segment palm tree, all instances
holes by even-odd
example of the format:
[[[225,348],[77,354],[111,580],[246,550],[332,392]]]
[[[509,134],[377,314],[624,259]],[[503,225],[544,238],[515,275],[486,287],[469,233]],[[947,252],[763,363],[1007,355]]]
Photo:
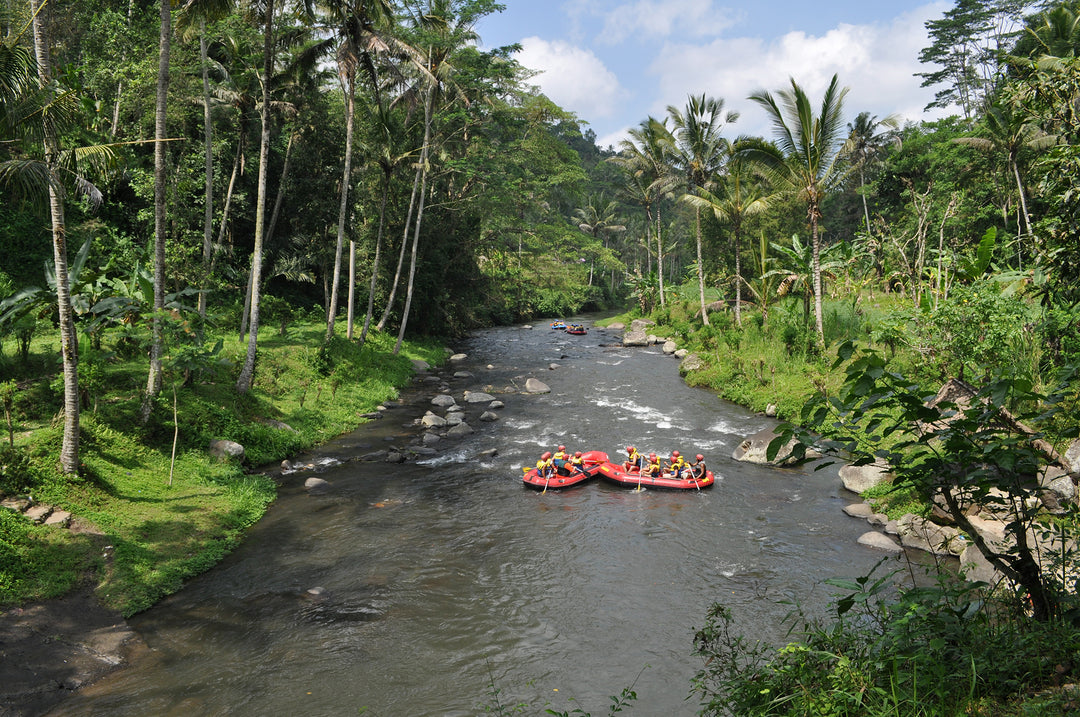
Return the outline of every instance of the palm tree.
[[[986,153],[996,153],[1005,157],[1006,169],[1015,182],[1018,194],[1022,220],[1022,225],[1018,220],[1018,242],[1021,226],[1026,236],[1033,236],[1026,200],[1024,188],[1019,168],[1019,156],[1024,149],[1041,150],[1053,146],[1057,140],[1054,136],[1046,134],[1030,123],[1010,103],[996,103],[988,108],[981,122],[986,136],[980,137],[966,137],[954,138],[954,142],[972,147]]]
[[[721,135],[724,124],[735,122],[738,118],[738,112],[723,113],[725,100],[702,96],[690,96],[684,111],[669,105],[667,109],[674,128],[672,134],[675,141],[672,149],[672,156],[676,169],[682,172],[688,188],[688,197],[693,191],[706,191],[713,182],[716,174],[722,170],[729,153],[729,143]],[[701,206],[692,203],[695,213],[695,227],[699,297],[703,324],[708,327],[709,321],[705,300],[701,221]]]
[[[327,320],[326,339],[332,337],[337,310],[341,269],[341,260],[350,187],[352,182],[352,158],[355,121],[355,97],[358,68],[363,68],[378,101],[379,90],[373,55],[388,50],[391,45],[389,32],[393,22],[393,12],[388,0],[351,0],[347,2],[332,2],[327,6],[329,23],[333,36],[330,41],[334,44],[339,81],[345,101],[346,131],[336,242],[335,260]],[[350,241],[350,298],[355,269],[355,243]],[[348,307],[350,319],[347,328],[349,339],[352,332],[352,301]]]
[[[629,138],[619,142],[620,154],[610,159],[623,169],[632,179],[630,189],[638,195],[645,209],[649,225],[655,227],[659,297],[660,306],[665,307],[661,202],[670,193],[676,182],[670,163],[670,148],[674,146],[674,139],[666,125],[666,119],[662,121],[649,116],[639,126],[628,131]]]
[[[578,227],[581,231],[595,239],[600,239],[605,250],[607,248],[607,239],[609,234],[626,231],[626,226],[617,223],[617,203],[613,201],[607,201],[602,193],[597,196],[591,196],[586,205],[575,210],[575,217],[578,222]],[[590,264],[589,281],[589,287],[593,284],[594,259]]]
[[[141,411],[141,420],[144,424],[149,420],[152,408],[152,399],[159,394],[162,386],[162,357],[164,350],[161,314],[164,310],[166,245],[166,181],[165,150],[167,101],[169,78],[169,63],[172,29],[170,0],[160,0],[159,7],[160,26],[159,41],[159,58],[155,110],[154,187],[154,267],[153,275],[154,295],[154,312],[151,318],[151,330],[150,363],[146,390]]]
[[[209,283],[213,244],[213,175],[214,165],[212,144],[213,140],[212,113],[213,100],[211,94],[209,76],[211,62],[209,58],[206,27],[207,21],[226,16],[233,6],[233,0],[187,0],[177,21],[184,40],[188,40],[197,30],[200,46],[200,63],[203,92],[204,147],[204,228],[202,260],[203,280],[203,290],[198,297],[198,314],[205,320],[207,307],[207,291]]]
[[[717,195],[704,188],[699,188],[697,195],[689,194],[682,198],[699,212],[703,209],[710,210],[718,220],[731,225],[735,265],[736,296],[735,309],[736,324],[741,326],[741,313],[742,293],[741,240],[744,222],[748,218],[759,215],[772,206],[778,195],[766,193],[765,188],[760,179],[754,175],[753,168],[740,153],[760,142],[747,138],[741,138],[729,147],[729,158],[726,163],[728,173]],[[701,309],[705,314],[704,303]]]
[[[411,249],[410,265],[405,304],[394,353],[399,353],[408,321],[414,290],[414,284],[418,255],[418,245],[424,211],[435,107],[448,94],[462,96],[461,90],[452,79],[456,69],[452,63],[454,56],[460,49],[479,40],[474,28],[477,21],[492,9],[452,0],[429,0],[426,12],[416,20],[422,35],[422,42],[426,47],[423,66],[418,68],[421,72],[420,87],[413,88],[413,92],[422,91],[424,111],[424,133],[417,170],[419,181],[419,195]]]
[[[842,184],[846,176],[838,161],[844,141],[844,125],[842,121],[843,101],[849,89],[839,87],[838,78],[835,74],[823,96],[819,114],[815,116],[806,92],[791,78],[791,90],[779,90],[775,95],[763,90],[749,97],[765,109],[773,123],[775,145],[756,145],[745,150],[747,158],[759,163],[774,186],[786,193],[794,194],[806,203],[812,242],[815,321],[819,347],[824,347],[821,269],[820,265],[821,245],[819,222],[821,218],[821,206],[827,194]]]
[[[237,391],[242,394],[249,391],[252,384],[257,348],[260,288],[263,254],[263,242],[271,129],[270,105],[271,101],[271,80],[274,64],[274,0],[265,0],[263,21],[264,29],[263,65],[260,79],[262,84],[262,102],[260,110],[261,134],[257,189],[256,212],[251,269],[249,340],[245,360],[237,381]]]
[[[893,114],[881,120],[867,112],[860,112],[852,123],[848,123],[848,140],[845,151],[859,172],[860,189],[867,235],[872,233],[866,194],[866,168],[875,160],[889,140],[890,136],[899,126],[899,117]],[[887,132],[878,131],[883,127],[888,128]]]

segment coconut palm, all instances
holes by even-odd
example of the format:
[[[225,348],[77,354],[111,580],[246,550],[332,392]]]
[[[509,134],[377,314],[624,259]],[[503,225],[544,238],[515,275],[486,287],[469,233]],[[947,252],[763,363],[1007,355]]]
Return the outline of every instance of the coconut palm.
[[[845,152],[859,173],[860,194],[862,201],[867,235],[872,233],[866,194],[866,170],[882,151],[889,140],[891,135],[899,126],[899,116],[891,115],[880,120],[868,112],[860,112],[852,123],[848,123],[848,140]],[[879,128],[887,128],[884,132]]]
[[[586,205],[576,209],[574,215],[578,223],[578,228],[586,234],[601,241],[605,250],[607,249],[608,238],[610,234],[626,231],[626,226],[617,223],[617,202],[608,200],[601,194],[590,197]],[[589,286],[592,286],[595,260],[595,255],[590,263]]]
[[[794,194],[806,203],[813,257],[813,285],[816,332],[819,346],[824,346],[824,337],[820,257],[821,253],[820,221],[822,203],[827,195],[842,184],[847,175],[838,160],[845,138],[842,118],[843,104],[848,89],[839,87],[838,77],[834,74],[823,96],[819,114],[815,117],[809,98],[792,77],[790,89],[777,91],[776,95],[762,90],[749,98],[766,110],[773,124],[775,144],[754,145],[746,150],[747,158],[760,164],[773,186],[786,193]]]
[[[981,121],[984,136],[954,138],[954,142],[972,147],[986,153],[995,153],[1004,157],[1007,171],[1015,182],[1019,200],[1022,222],[1018,222],[1018,235],[1020,227],[1027,236],[1033,236],[1023,183],[1019,167],[1019,157],[1022,151],[1026,149],[1037,151],[1051,147],[1057,142],[1056,138],[1043,132],[1026,120],[1017,109],[1007,103],[997,103],[988,107]]]
[[[95,203],[100,201],[100,193],[79,172],[89,162],[105,166],[113,161],[110,147],[90,147],[62,151],[59,138],[62,132],[76,124],[78,103],[73,93],[62,91],[52,75],[48,38],[42,15],[43,1],[33,0],[30,4],[33,52],[21,45],[27,28],[0,39],[0,186],[11,188],[13,193],[35,200],[48,199],[53,248],[54,276],[69,278],[64,203],[68,188],[72,187]],[[55,284],[57,312],[60,330],[64,405],[60,468],[64,473],[77,474],[79,467],[79,417],[78,352],[69,280],[56,280]]]
[[[204,222],[202,264],[204,282],[209,282],[213,242],[213,171],[214,167],[212,146],[213,130],[211,118],[213,103],[210,87],[209,77],[211,62],[209,58],[206,28],[207,21],[226,16],[234,5],[233,0],[189,0],[183,5],[178,21],[178,27],[181,31],[183,39],[188,40],[197,32],[200,46],[200,64],[203,93],[204,147]],[[199,294],[198,309],[200,317],[206,318],[208,283],[204,283],[204,291]]]
[[[254,244],[251,267],[250,312],[249,340],[244,363],[237,380],[237,391],[242,394],[247,393],[252,385],[257,348],[257,339],[259,323],[259,302],[263,255],[265,216],[271,128],[270,106],[271,102],[271,80],[274,64],[274,0],[265,0],[263,19],[263,64],[261,73],[262,99],[260,110],[261,132],[254,234]]]
[[[673,124],[672,135],[675,141],[671,149],[673,162],[677,171],[681,172],[688,189],[687,197],[695,191],[707,191],[724,165],[730,153],[730,143],[721,135],[724,125],[735,122],[739,115],[735,112],[724,113],[724,99],[712,98],[703,94],[699,96],[690,96],[684,110],[669,105],[667,109]],[[709,326],[709,321],[705,300],[701,221],[701,206],[691,202],[695,212],[695,228],[699,297],[703,324]]]
[[[385,52],[397,43],[392,38],[393,10],[388,0],[349,0],[342,2],[331,2],[326,5],[327,26],[332,35],[329,41],[334,49],[339,81],[345,102],[346,130],[336,241],[335,259],[327,320],[326,339],[333,335],[338,303],[342,253],[349,194],[352,181],[352,157],[354,141],[356,85],[359,71],[362,67],[377,100],[379,89],[374,58],[375,54]],[[355,268],[355,245],[351,241],[350,254],[350,297]],[[350,338],[352,330],[352,304],[350,300],[347,332]]]
[[[696,194],[689,194],[682,198],[699,212],[704,209],[712,212],[717,219],[729,225],[731,229],[735,264],[736,297],[735,304],[736,325],[741,325],[741,314],[742,292],[741,242],[743,227],[746,219],[761,214],[771,206],[779,196],[774,193],[768,193],[760,177],[754,173],[754,167],[741,154],[759,141],[746,138],[741,138],[728,147],[729,157],[726,163],[727,173],[715,194],[704,188],[699,188]],[[704,302],[701,309],[705,314]]]
[[[639,126],[628,131],[629,138],[619,141],[620,154],[610,159],[632,178],[628,185],[629,190],[639,197],[639,202],[645,207],[648,224],[655,227],[659,297],[660,306],[665,307],[661,203],[677,183],[670,162],[670,151],[674,144],[674,138],[666,125],[666,119],[662,121],[649,116]]]
[[[453,63],[454,56],[461,49],[479,41],[474,25],[492,9],[452,0],[428,0],[426,12],[415,20],[420,32],[424,63],[420,70],[420,82],[406,96],[422,97],[424,112],[424,133],[417,170],[419,181],[419,194],[410,255],[410,267],[403,312],[397,340],[393,351],[396,356],[402,345],[411,307],[418,256],[418,246],[424,210],[428,175],[430,170],[430,154],[435,110],[437,105],[453,97],[465,98],[453,78],[456,69]]]

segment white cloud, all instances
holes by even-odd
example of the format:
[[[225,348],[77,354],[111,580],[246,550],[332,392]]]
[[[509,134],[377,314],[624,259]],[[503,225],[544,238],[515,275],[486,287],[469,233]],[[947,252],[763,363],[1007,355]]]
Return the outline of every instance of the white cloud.
[[[547,96],[562,107],[572,111],[585,120],[613,117],[628,94],[616,77],[593,52],[561,41],[547,41],[534,36],[521,41],[522,49],[515,57],[521,65],[541,73],[529,81],[538,85]]]
[[[793,31],[769,43],[757,38],[716,39],[706,44],[670,43],[661,50],[650,69],[657,91],[647,113],[662,117],[670,103],[682,107],[688,95],[704,93],[726,99],[727,108],[740,111],[743,117],[732,128],[732,133],[770,136],[771,128],[763,110],[745,98],[754,91],[788,89],[792,77],[816,104],[835,73],[842,85],[851,88],[844,105],[848,121],[863,110],[881,117],[895,113],[908,120],[926,119],[921,110],[933,97],[933,89],[920,87],[921,79],[912,75],[926,69],[917,60],[920,50],[929,44],[924,23],[940,3],[899,16],[886,25],[840,25],[819,37]]]
[[[666,37],[676,34],[691,37],[699,37],[715,35],[735,25],[735,12],[727,8],[713,8],[713,0],[636,0],[636,2],[621,5],[604,14],[604,25],[598,40],[606,44],[617,44],[634,35],[640,34],[649,37]]]

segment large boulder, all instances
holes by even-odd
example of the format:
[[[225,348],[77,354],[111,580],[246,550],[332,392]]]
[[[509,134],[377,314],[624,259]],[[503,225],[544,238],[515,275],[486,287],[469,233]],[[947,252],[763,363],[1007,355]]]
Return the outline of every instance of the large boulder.
[[[420,425],[429,428],[442,427],[447,425],[447,420],[429,411],[420,419]]]
[[[549,393],[551,390],[547,384],[534,378],[530,378],[526,380],[525,391],[528,393]]]
[[[211,455],[221,461],[227,461],[233,459],[242,459],[244,455],[245,451],[244,447],[240,444],[233,441],[222,439],[212,440],[209,446],[209,451]]]
[[[449,429],[446,434],[448,438],[459,438],[474,433],[474,429],[467,423],[463,422]]]
[[[431,404],[439,407],[449,407],[454,405],[457,401],[451,395],[445,394],[440,394],[431,399]]]
[[[1064,454],[1064,459],[1071,473],[1080,473],[1080,438],[1074,440]]]
[[[477,403],[490,402],[496,399],[494,396],[490,394],[482,392],[465,391],[463,400],[467,403]]]
[[[662,349],[663,353],[669,355],[673,354],[677,351],[678,347],[676,343],[672,340],[668,340],[663,344]]]
[[[894,539],[882,533],[875,531],[870,531],[860,536],[857,540],[859,544],[889,553],[901,553],[903,549]]]
[[[766,428],[745,439],[734,450],[732,456],[734,460],[759,464],[774,465],[790,465],[800,461],[792,452],[796,441],[793,437],[779,450],[773,460],[768,460],[767,451],[769,444],[779,435],[771,428]],[[813,459],[818,458],[822,455],[814,449],[807,448],[804,459]]]
[[[853,492],[860,494],[869,489],[883,483],[891,483],[894,477],[886,463],[879,461],[872,464],[859,466],[851,465],[846,465],[839,469],[839,475],[845,488]]]
[[[897,520],[897,526],[898,535],[903,546],[914,548],[933,554],[959,556],[967,546],[967,542],[958,529],[947,526],[941,526],[923,518],[909,513]]]
[[[412,359],[411,361],[414,371],[418,373],[426,372],[430,369],[430,365],[425,361],[421,359]]]
[[[624,333],[622,341],[623,346],[647,346],[649,343],[647,333],[643,330],[637,330],[631,329]]]
[[[701,370],[705,365],[703,360],[695,353],[690,353],[684,357],[680,363],[679,370],[682,375],[692,371]]]

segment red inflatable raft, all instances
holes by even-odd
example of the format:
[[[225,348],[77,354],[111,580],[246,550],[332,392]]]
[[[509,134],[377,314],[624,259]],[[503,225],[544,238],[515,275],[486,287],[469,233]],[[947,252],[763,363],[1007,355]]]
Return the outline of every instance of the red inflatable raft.
[[[627,487],[675,490],[701,490],[712,486],[715,482],[715,475],[710,471],[706,471],[705,477],[701,479],[689,478],[677,478],[669,474],[664,474],[655,477],[635,471],[627,471],[622,464],[604,463],[597,470],[598,475],[605,480]]]
[[[590,451],[582,453],[584,472],[576,472],[570,475],[562,475],[558,473],[548,479],[538,476],[536,468],[528,469],[523,478],[524,485],[539,490],[553,490],[569,488],[583,483],[593,478],[601,467],[608,464],[608,455],[601,451]]]

